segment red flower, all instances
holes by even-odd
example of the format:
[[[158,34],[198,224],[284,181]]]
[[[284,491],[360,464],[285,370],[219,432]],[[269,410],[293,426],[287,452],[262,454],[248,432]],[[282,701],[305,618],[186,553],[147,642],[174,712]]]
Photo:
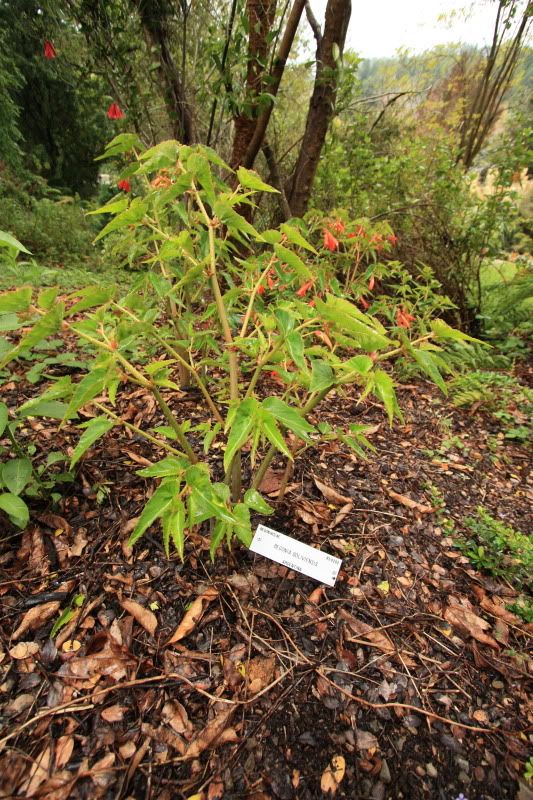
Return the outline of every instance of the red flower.
[[[117,120],[124,118],[124,114],[117,103],[111,103],[107,111],[107,115],[109,119]]]
[[[392,246],[396,245],[398,241],[398,237],[396,235],[392,234],[391,234],[387,236],[387,240],[389,241]]]
[[[308,302],[308,304],[309,306],[314,308],[316,305],[315,299]]]
[[[323,231],[323,241],[324,247],[333,252],[338,249],[339,242],[331,233],[329,230],[325,229]]]
[[[118,182],[118,188],[123,191],[127,193],[131,192],[131,187],[130,183],[127,179],[123,179]]]
[[[54,46],[52,42],[45,40],[44,45],[44,51],[43,53],[45,58],[49,60],[56,58],[57,54]]]
[[[265,291],[265,287],[262,285],[261,284],[258,288],[257,293],[260,295],[264,295]]]
[[[414,316],[405,311],[401,307],[396,310],[396,321],[397,325],[406,329],[411,328],[411,323],[415,320]]]
[[[297,297],[304,297],[305,295],[313,285],[314,281],[311,279],[303,284],[296,292]]]
[[[283,381],[281,377],[277,371],[271,371],[270,373],[270,377],[280,383],[283,383]]]
[[[375,284],[375,280],[374,276],[371,276],[368,283],[368,289],[371,291],[373,291]]]
[[[370,307],[370,303],[363,297],[362,296],[359,300],[360,304],[363,308],[365,311]]]
[[[342,235],[345,231],[345,226],[341,219],[337,219],[333,224],[333,228],[336,233]]]

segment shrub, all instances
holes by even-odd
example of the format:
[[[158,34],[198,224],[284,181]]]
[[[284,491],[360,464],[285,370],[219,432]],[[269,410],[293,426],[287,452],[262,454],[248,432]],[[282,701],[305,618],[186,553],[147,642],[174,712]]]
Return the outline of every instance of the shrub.
[[[332,430],[316,423],[315,412],[328,395],[350,385],[358,388],[361,399],[371,393],[385,406],[390,425],[400,415],[391,368],[399,356],[413,360],[430,378],[445,388],[441,373],[446,353],[439,344],[468,338],[441,320],[424,319],[416,332],[406,317],[394,316],[386,325],[334,291],[330,264],[309,241],[301,220],[259,233],[243,215],[255,192],[273,191],[256,173],[240,168],[229,186],[218,175],[232,172],[210,148],[184,146],[169,140],[143,153],[136,135],[122,134],[111,142],[105,154],[129,159],[120,177],[133,181],[133,195],[119,195],[97,212],[111,217],[98,239],[116,231],[133,231],[145,250],[144,261],[150,268],[122,298],[113,288],[88,287],[60,301],[54,289],[44,289],[34,301],[29,287],[0,296],[0,313],[22,314],[27,331],[4,357],[4,364],[23,355],[61,328],[72,331],[94,352],[86,374],[77,384],[68,375],[51,384],[37,402],[63,401],[65,419],[71,419],[80,409],[91,405],[93,416],[81,426],[82,434],[70,461],[73,468],[93,443],[116,426],[124,425],[152,443],[155,462],[138,474],[160,482],[142,512],[130,540],[134,544],[157,519],[161,521],[166,552],[172,543],[183,558],[186,532],[209,522],[212,555],[223,540],[251,543],[251,512],[266,514],[272,511],[260,493],[262,478],[276,455],[292,461],[302,448],[335,437],[362,457],[368,445],[364,426],[354,425]],[[153,397],[166,423],[149,431],[122,420],[116,408],[119,388],[128,381]],[[183,417],[168,395],[185,382],[195,384],[203,399],[206,421],[197,426]],[[273,271],[283,290],[268,290]],[[267,377],[266,393],[256,391],[260,380]],[[223,464],[215,457],[223,448]]]

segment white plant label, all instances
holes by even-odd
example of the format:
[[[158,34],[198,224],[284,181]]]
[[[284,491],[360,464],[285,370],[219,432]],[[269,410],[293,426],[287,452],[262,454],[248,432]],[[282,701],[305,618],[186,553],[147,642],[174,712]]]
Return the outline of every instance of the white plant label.
[[[323,552],[263,525],[259,525],[250,546],[251,551],[267,558],[314,579],[329,586],[334,586],[342,563],[341,559]]]

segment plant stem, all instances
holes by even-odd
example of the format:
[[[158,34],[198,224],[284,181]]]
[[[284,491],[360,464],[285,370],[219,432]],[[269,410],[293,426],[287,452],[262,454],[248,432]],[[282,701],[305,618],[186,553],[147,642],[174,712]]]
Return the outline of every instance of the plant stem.
[[[235,348],[231,331],[218,280],[216,261],[215,234],[213,221],[209,216],[193,181],[193,188],[196,201],[204,218],[208,230],[210,267],[209,275],[222,332],[228,353],[230,384],[230,399],[233,405],[239,403],[239,367],[238,354]],[[241,455],[239,451],[235,456],[228,472],[231,474],[231,489],[233,502],[238,502],[242,493]]]
[[[252,488],[258,489],[278,449],[273,445],[271,445],[252,480]],[[304,418],[337,386],[334,384],[314,394],[308,401],[304,407],[297,411]]]
[[[176,419],[157,387],[152,385],[150,389],[168,423],[175,433],[180,444],[185,452],[191,463],[198,463],[198,459],[191,447],[180,424]]]
[[[107,415],[128,429],[146,439],[153,444],[166,450],[175,455],[186,457],[185,454],[164,441],[160,440],[131,423],[124,420],[119,416],[98,402],[93,401],[92,404],[93,405]]]

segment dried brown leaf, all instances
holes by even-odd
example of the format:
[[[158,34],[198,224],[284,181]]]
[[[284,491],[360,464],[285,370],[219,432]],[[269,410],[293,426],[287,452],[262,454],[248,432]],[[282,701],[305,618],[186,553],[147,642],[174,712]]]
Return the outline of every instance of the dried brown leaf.
[[[29,708],[35,700],[34,695],[28,693],[24,693],[18,695],[4,707],[3,712],[6,716],[16,716]]]
[[[192,733],[193,727],[189,720],[187,712],[183,705],[178,700],[172,700],[165,703],[162,710],[162,716],[164,721],[177,733],[187,735]]]
[[[367,731],[358,729],[356,735],[357,746],[359,750],[377,750],[379,746],[379,743],[375,735]]]
[[[346,765],[344,757],[340,755],[335,755],[332,759],[324,771],[321,778],[321,791],[326,794],[334,795],[343,779],[345,774]]]
[[[227,729],[229,721],[235,708],[231,707],[216,715],[203,729],[198,735],[190,744],[185,754],[187,758],[196,758],[207,749],[213,747],[221,737],[224,731]]]
[[[353,507],[353,502],[350,501],[343,506],[336,515],[335,518],[328,528],[333,529],[342,522],[345,518],[351,511]]]
[[[115,704],[102,710],[100,715],[103,720],[109,723],[119,722],[123,719],[124,715],[128,710],[127,706],[123,706]]]
[[[74,748],[74,737],[69,735],[65,735],[58,738],[55,748],[55,763],[56,769],[60,769],[68,764]]]
[[[47,780],[48,776],[51,758],[51,751],[50,747],[46,747],[34,762],[30,770],[27,780],[19,790],[19,794],[24,792],[23,796],[30,797],[35,794],[38,788]]]
[[[20,642],[9,650],[9,655],[14,659],[18,660],[22,660],[30,657],[35,655],[39,652],[40,648],[38,644],[34,642]]]
[[[351,498],[341,494],[334,489],[313,476],[314,482],[317,487],[324,497],[331,503],[344,506],[352,503]]]
[[[276,657],[273,655],[265,657],[259,656],[250,661],[247,671],[248,687],[251,694],[255,694],[265,688],[272,680],[274,676],[276,668]]]
[[[493,637],[483,632],[491,626],[488,622],[462,606],[453,605],[446,608],[444,612],[444,618],[453,626],[480,642],[496,649],[499,649],[498,644]]]
[[[90,769],[90,774],[91,778],[96,785],[105,789],[115,777],[114,771],[110,769],[114,764],[115,760],[115,754],[111,751],[97,761]]]
[[[204,606],[213,600],[218,596],[218,592],[214,587],[209,587],[204,593],[195,599],[187,611],[176,630],[167,643],[167,646],[182,639],[188,635],[196,626],[203,614],[204,610]]]
[[[40,628],[47,621],[56,614],[61,605],[59,601],[51,601],[31,608],[27,611],[17,629],[13,632],[12,639],[14,640],[18,639],[25,633],[30,630],[34,630]]]
[[[421,513],[433,513],[434,509],[429,506],[421,504],[411,498],[404,495],[399,494],[394,491],[389,489],[388,493],[391,498],[410,509],[415,510]]]
[[[207,800],[223,800],[224,794],[224,785],[220,777],[215,777],[211,782],[208,789],[207,796]]]
[[[153,636],[157,628],[158,622],[155,614],[135,601],[126,599],[121,601],[121,606],[127,613],[131,614],[138,623],[149,633]]]

